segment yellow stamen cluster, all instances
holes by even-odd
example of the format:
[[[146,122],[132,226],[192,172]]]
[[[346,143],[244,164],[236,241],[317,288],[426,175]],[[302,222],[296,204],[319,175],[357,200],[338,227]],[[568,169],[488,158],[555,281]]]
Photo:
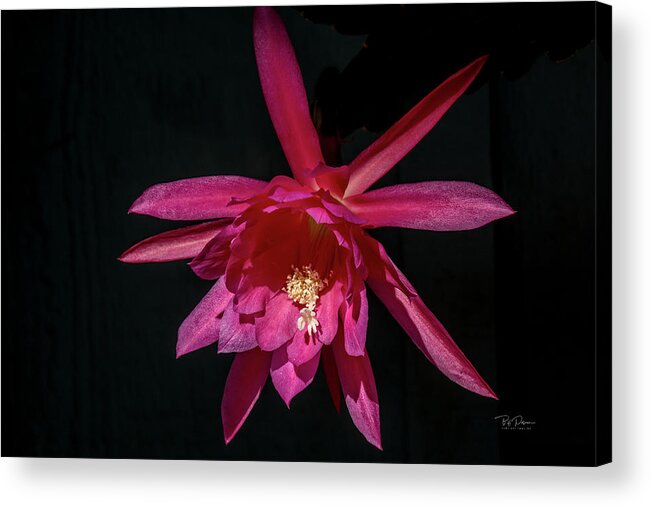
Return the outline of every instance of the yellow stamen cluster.
[[[314,309],[319,296],[318,295],[326,285],[327,281],[321,280],[318,272],[312,270],[311,265],[303,266],[300,270],[292,265],[293,274],[287,276],[286,287],[284,290],[293,301],[310,309]]]
[[[294,302],[304,307],[300,312],[300,316],[297,322],[297,326],[300,331],[307,327],[308,335],[311,337],[317,330],[319,323],[316,317],[315,309],[319,297],[319,293],[327,286],[327,280],[322,280],[318,272],[314,271],[310,264],[299,269],[292,265],[293,273],[287,276],[286,286],[283,290],[287,293],[289,298]]]

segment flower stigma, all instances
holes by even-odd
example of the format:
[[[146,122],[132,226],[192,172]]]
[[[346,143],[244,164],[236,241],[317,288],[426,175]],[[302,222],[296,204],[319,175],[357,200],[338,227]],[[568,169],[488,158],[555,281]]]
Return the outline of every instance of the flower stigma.
[[[315,310],[317,302],[319,298],[319,294],[328,284],[327,279],[322,280],[318,272],[312,269],[310,264],[299,269],[292,265],[293,273],[287,276],[286,286],[283,289],[292,301],[304,307],[300,311],[300,315],[297,321],[297,326],[300,331],[307,329],[309,337],[316,333],[319,325]]]

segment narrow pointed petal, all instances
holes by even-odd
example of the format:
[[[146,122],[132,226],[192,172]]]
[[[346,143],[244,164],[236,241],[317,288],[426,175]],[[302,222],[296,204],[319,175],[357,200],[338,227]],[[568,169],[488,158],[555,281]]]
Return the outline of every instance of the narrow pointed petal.
[[[117,259],[123,262],[130,263],[164,262],[191,258],[199,254],[205,246],[222,228],[228,224],[228,220],[220,220],[175,229],[144,239],[127,250]]]
[[[260,348],[266,351],[272,351],[278,348],[294,337],[298,330],[297,325],[297,321],[299,314],[298,310],[293,305],[284,292],[279,292],[273,297],[268,302],[265,309],[265,314],[256,320],[256,336]]]
[[[249,351],[236,354],[227,378],[221,406],[222,420],[225,441],[227,444],[231,441],[243,424],[258,399],[269,373],[269,368],[271,360],[271,354],[256,348]]]
[[[347,354],[343,344],[342,336],[338,336],[333,343],[332,348],[343,393],[348,410],[355,425],[368,441],[379,449],[382,450],[380,428],[379,405],[375,381],[367,352],[362,356],[351,356]]]
[[[360,356],[365,353],[365,345],[368,321],[368,305],[366,293],[366,289],[364,283],[360,280],[357,287],[354,290],[353,297],[351,302],[342,306],[342,319],[343,333],[346,351],[349,355]]]
[[[367,283],[420,350],[435,365],[450,379],[461,386],[480,395],[497,399],[496,395],[459,348],[443,326],[427,307],[419,296],[415,295],[409,296],[386,279],[383,274],[374,269],[369,272]],[[387,256],[383,260],[388,264],[387,269],[396,270],[403,279],[404,276]]]
[[[258,347],[257,343],[255,331],[254,317],[250,315],[241,315],[232,309],[234,304],[230,303],[225,310],[221,318],[221,323],[219,333],[218,353],[224,353],[243,352]]]
[[[362,153],[349,165],[351,173],[349,183],[345,193],[346,197],[357,195],[363,192],[390,170],[397,163],[431,130],[445,113],[465,91],[479,73],[488,57],[483,56],[468,65],[449,78],[431,92]]]
[[[270,372],[273,384],[289,409],[291,400],[299,393],[312,383],[317,370],[320,358],[318,353],[306,362],[300,365],[293,364],[289,359],[287,353],[287,347],[283,346],[273,352]]]
[[[453,181],[436,181],[420,183],[395,185],[368,192],[348,199],[347,204],[352,211],[366,220],[369,227],[397,227],[436,231],[453,231],[474,229],[514,213],[510,206],[500,197],[490,190],[474,183]]]
[[[266,103],[275,129],[295,178],[300,182],[311,186],[314,180],[306,174],[323,161],[317,134],[312,122],[302,77],[290,40],[280,17],[272,7],[257,7],[254,12],[253,22],[254,26],[254,47],[260,79]]]
[[[212,288],[182,323],[179,329],[176,350],[176,358],[211,344],[219,339],[220,316],[232,299],[232,295],[226,288],[222,277]]]
[[[324,347],[321,353],[321,361],[324,374],[329,392],[337,413],[340,413],[341,405],[341,389],[335,362],[331,347]]]
[[[386,251],[381,243],[362,231],[362,233],[358,235],[358,239],[364,262],[367,268],[367,272],[375,279],[388,283],[405,293],[410,297],[416,297],[417,295],[412,285],[403,274],[390,259]]]
[[[245,198],[253,196],[263,190],[267,186],[266,182],[239,176],[209,176],[180,180],[168,183],[157,184],[147,189],[134,203],[128,213],[134,213],[148,215],[167,220],[198,220],[237,216],[246,208],[247,204],[228,205],[233,198]]]

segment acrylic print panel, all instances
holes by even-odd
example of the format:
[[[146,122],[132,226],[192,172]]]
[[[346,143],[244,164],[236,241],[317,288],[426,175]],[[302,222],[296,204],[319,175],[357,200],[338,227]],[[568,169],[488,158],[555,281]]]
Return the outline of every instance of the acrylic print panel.
[[[2,367],[2,453],[6,456],[550,465],[596,465],[610,461],[610,7],[591,2],[565,3],[48,11],[5,11],[2,15],[3,312]]]

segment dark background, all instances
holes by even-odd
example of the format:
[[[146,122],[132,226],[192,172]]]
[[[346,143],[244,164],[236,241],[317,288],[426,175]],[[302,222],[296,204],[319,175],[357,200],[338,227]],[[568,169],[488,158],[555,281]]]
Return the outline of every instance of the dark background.
[[[608,98],[610,12],[597,20],[599,35],[595,43],[595,3],[563,4],[280,9],[296,49],[309,96],[323,115],[322,134],[346,136],[341,153],[346,163],[442,79],[481,54],[491,53],[490,63],[473,88],[380,184],[440,179],[470,180],[495,190],[519,213],[476,231],[448,233],[387,229],[374,232],[497,394],[498,402],[469,393],[446,379],[424,358],[375,297],[371,297],[368,343],[380,397],[383,453],[374,448],[357,432],[345,410],[339,416],[332,407],[322,374],[287,409],[269,382],[243,428],[229,446],[224,446],[219,409],[231,355],[217,355],[215,345],[175,360],[176,328],[211,285],[195,277],[184,263],[123,265],[115,258],[133,242],[179,225],[125,213],[134,199],[153,183],[211,174],[238,174],[264,179],[289,171],[264,105],[252,49],[251,8],[2,12],[2,455],[6,456],[287,460],[590,465],[608,458],[609,446],[609,114],[599,111],[602,130],[596,130],[596,103]],[[530,431],[501,431],[495,415],[521,415],[536,423]],[[603,382],[603,402],[597,403],[595,379]],[[604,349],[604,362],[597,361],[595,338]],[[595,215],[598,195],[600,219],[597,237]],[[596,167],[596,149],[605,166]]]

